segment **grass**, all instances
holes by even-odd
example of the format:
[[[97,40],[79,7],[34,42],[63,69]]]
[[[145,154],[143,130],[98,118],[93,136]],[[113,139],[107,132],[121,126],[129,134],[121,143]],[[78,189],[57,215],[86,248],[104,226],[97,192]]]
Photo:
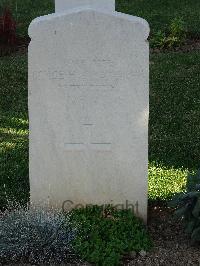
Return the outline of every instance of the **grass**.
[[[200,74],[199,70],[200,64],[200,55],[199,51],[188,53],[176,53],[156,54],[151,57],[150,98],[150,159],[155,161],[160,160],[165,164],[177,167],[183,167],[187,168],[198,167],[200,156],[199,157],[200,145],[200,101],[199,97],[200,79]]]
[[[173,193],[181,191],[185,184],[188,171],[196,171],[200,164],[200,158],[199,154],[200,148],[200,102],[199,98],[200,78],[199,68],[200,66],[200,54],[196,51],[189,53],[167,53],[155,54],[151,56],[150,73],[150,108],[149,161],[149,199],[168,199]]]
[[[15,57],[10,57],[0,58],[0,136],[0,175],[1,179],[0,186],[0,207],[5,206],[8,200],[12,201],[14,200],[18,202],[24,203],[28,200],[29,194],[28,169],[28,125],[27,102],[27,60],[25,56],[17,56]]]
[[[200,36],[200,0],[194,0],[190,1],[186,0],[116,0],[116,10],[122,12],[133,15],[144,17],[150,24],[152,34],[162,29],[164,31],[168,26],[173,18],[181,16],[184,20],[189,33],[196,36],[196,35]],[[31,20],[38,16],[54,12],[54,0],[0,0],[0,6],[6,5],[11,7],[15,18],[18,24],[18,30],[19,34],[23,36],[27,36],[27,30]]]
[[[190,34],[195,36],[199,36],[200,30],[200,0],[194,0],[190,1],[186,0],[116,0],[116,10],[129,14],[139,16],[145,18],[149,22],[152,33],[157,32],[159,30],[165,31],[169,24],[172,19],[178,17],[182,17],[185,22],[187,30]]]
[[[35,18],[39,16],[48,14],[54,12],[54,0],[0,0],[0,7],[2,7],[7,6],[11,8],[12,12],[17,23],[18,34],[24,37],[27,37],[28,33],[28,27],[31,21]]]
[[[188,171],[196,171],[199,166],[200,136],[200,117],[199,98],[200,76],[199,70],[200,66],[200,54],[195,52],[189,53],[173,53],[155,54],[151,56],[150,73],[150,124],[149,147],[149,200],[162,199],[167,199],[174,193],[182,190],[185,184]],[[0,190],[1,194],[0,201],[1,205],[5,204],[6,194],[8,198],[24,202],[28,199],[29,192],[28,173],[28,125],[27,102],[27,57],[20,55],[13,57],[0,58],[0,115],[0,174],[2,181]]]

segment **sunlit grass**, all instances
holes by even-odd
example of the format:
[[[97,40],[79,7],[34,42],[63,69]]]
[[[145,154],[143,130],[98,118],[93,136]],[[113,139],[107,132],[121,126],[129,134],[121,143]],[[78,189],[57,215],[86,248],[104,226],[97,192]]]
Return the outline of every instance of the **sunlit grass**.
[[[9,129],[5,128],[0,128],[0,134],[6,134],[14,136],[27,136],[28,134],[28,130],[21,130],[23,129],[19,130],[21,129],[7,128]]]
[[[188,169],[180,168],[167,167],[161,164],[159,164],[155,162],[151,163],[149,163],[149,199],[152,200],[164,200],[168,199],[173,195],[178,192],[184,191],[186,183],[186,178],[188,174]]]

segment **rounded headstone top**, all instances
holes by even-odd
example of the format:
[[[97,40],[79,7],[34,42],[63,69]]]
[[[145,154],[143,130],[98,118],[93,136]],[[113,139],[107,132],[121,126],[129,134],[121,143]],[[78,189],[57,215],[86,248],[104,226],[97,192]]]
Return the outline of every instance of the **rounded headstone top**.
[[[101,10],[86,7],[82,7],[80,8],[76,8],[65,11],[64,12],[56,13],[39,17],[33,20],[30,25],[28,31],[29,35],[32,39],[37,36],[37,32],[40,27],[41,26],[46,24],[47,23],[55,22],[57,20],[62,20],[62,21],[69,16],[82,16],[88,13],[88,17],[91,12],[94,16],[94,13],[104,16],[111,17],[117,20],[118,19],[119,20],[126,21],[132,23],[134,28],[134,25],[137,25],[139,33],[140,32],[141,32],[145,40],[148,38],[150,30],[148,22],[142,18],[118,12],[108,12]]]

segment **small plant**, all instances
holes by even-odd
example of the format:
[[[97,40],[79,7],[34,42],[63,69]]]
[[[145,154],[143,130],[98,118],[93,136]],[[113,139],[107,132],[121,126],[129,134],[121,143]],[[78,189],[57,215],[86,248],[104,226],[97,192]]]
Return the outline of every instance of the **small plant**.
[[[16,209],[18,210],[8,211],[0,214],[0,261],[5,264],[10,263],[19,263],[44,264],[54,263],[58,264],[62,262],[70,262],[74,257],[72,252],[71,243],[75,236],[75,230],[71,229],[67,218],[62,214],[57,212],[40,210],[32,210]]]
[[[185,228],[186,233],[190,234],[193,243],[198,242],[200,242],[200,170],[199,170],[196,175],[188,175],[187,185],[187,189],[185,193],[184,192],[180,193],[179,194],[174,196],[173,200],[170,202],[170,206],[175,207],[176,207],[176,209],[175,213],[176,217],[181,218],[184,220]]]
[[[0,42],[4,44],[10,45],[14,45],[16,41],[16,23],[13,18],[11,12],[8,8],[5,8],[1,17],[0,18]]]
[[[156,33],[151,41],[153,47],[156,48],[164,49],[167,48],[172,48],[180,46],[185,40],[186,36],[186,33],[185,24],[182,18],[174,18],[171,22],[169,28],[169,29],[167,34],[161,31],[159,31]]]
[[[119,265],[123,255],[129,252],[134,251],[138,252],[142,250],[149,250],[152,244],[146,230],[139,219],[135,217],[130,210],[117,210],[111,207],[104,208],[97,206],[87,206],[89,207],[73,210],[71,216],[72,221],[78,224],[78,235],[73,244],[76,251],[81,257],[82,259],[87,261],[96,265]]]
[[[163,49],[165,47],[166,43],[166,38],[165,33],[160,30],[159,31],[155,33],[153,39],[151,41],[152,46],[155,48],[159,48]]]
[[[185,34],[186,30],[185,28],[185,24],[183,18],[179,17],[178,18],[174,18],[171,22],[170,27],[170,32],[171,36],[175,36],[180,40],[184,39],[186,37]]]

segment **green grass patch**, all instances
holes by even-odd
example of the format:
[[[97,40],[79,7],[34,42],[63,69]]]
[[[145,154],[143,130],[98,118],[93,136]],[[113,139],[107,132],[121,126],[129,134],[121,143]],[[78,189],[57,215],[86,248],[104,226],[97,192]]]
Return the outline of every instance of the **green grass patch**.
[[[81,257],[82,259],[87,261],[96,265],[119,265],[123,255],[132,251],[138,252],[142,250],[148,250],[151,248],[152,244],[145,228],[140,220],[134,216],[131,210],[119,210],[109,207],[104,208],[99,206],[91,206],[86,208],[76,209],[71,212],[71,222],[75,224],[78,228],[78,235],[73,244],[76,251]]]
[[[151,162],[153,163],[149,163],[149,200],[153,201],[155,200],[159,200],[163,201],[169,199],[175,194],[185,190],[186,183],[188,171],[187,169],[181,168],[168,167],[163,165],[156,162]]]
[[[22,204],[28,202],[29,192],[28,167],[28,125],[27,102],[27,60],[25,56],[18,56],[16,57],[6,57],[0,59],[0,137],[0,176],[1,180],[0,185],[0,207],[4,207],[11,201],[15,201]]]
[[[199,98],[200,78],[200,74],[199,70],[200,66],[200,53],[197,51],[189,53],[177,53],[155,54],[151,57],[151,61],[150,66],[151,70],[150,75],[150,118],[149,151],[150,161],[162,162],[165,165],[169,167],[171,166],[175,168],[198,168],[200,163],[199,150],[200,152],[200,102]]]
[[[186,179],[188,171],[196,171],[200,166],[200,158],[199,154],[200,148],[200,102],[199,98],[200,78],[199,67],[200,69],[200,54],[196,51],[189,53],[173,53],[155,54],[151,56],[150,70],[150,93],[149,150],[149,200],[159,199],[163,200],[171,197],[174,193],[182,191],[186,184]]]
[[[166,31],[171,20],[175,18],[182,17],[185,22],[188,32],[192,35],[199,36],[200,30],[200,0],[187,1],[189,0],[116,0],[116,9],[121,12],[141,17],[145,19],[149,22],[152,34],[160,30]]]

